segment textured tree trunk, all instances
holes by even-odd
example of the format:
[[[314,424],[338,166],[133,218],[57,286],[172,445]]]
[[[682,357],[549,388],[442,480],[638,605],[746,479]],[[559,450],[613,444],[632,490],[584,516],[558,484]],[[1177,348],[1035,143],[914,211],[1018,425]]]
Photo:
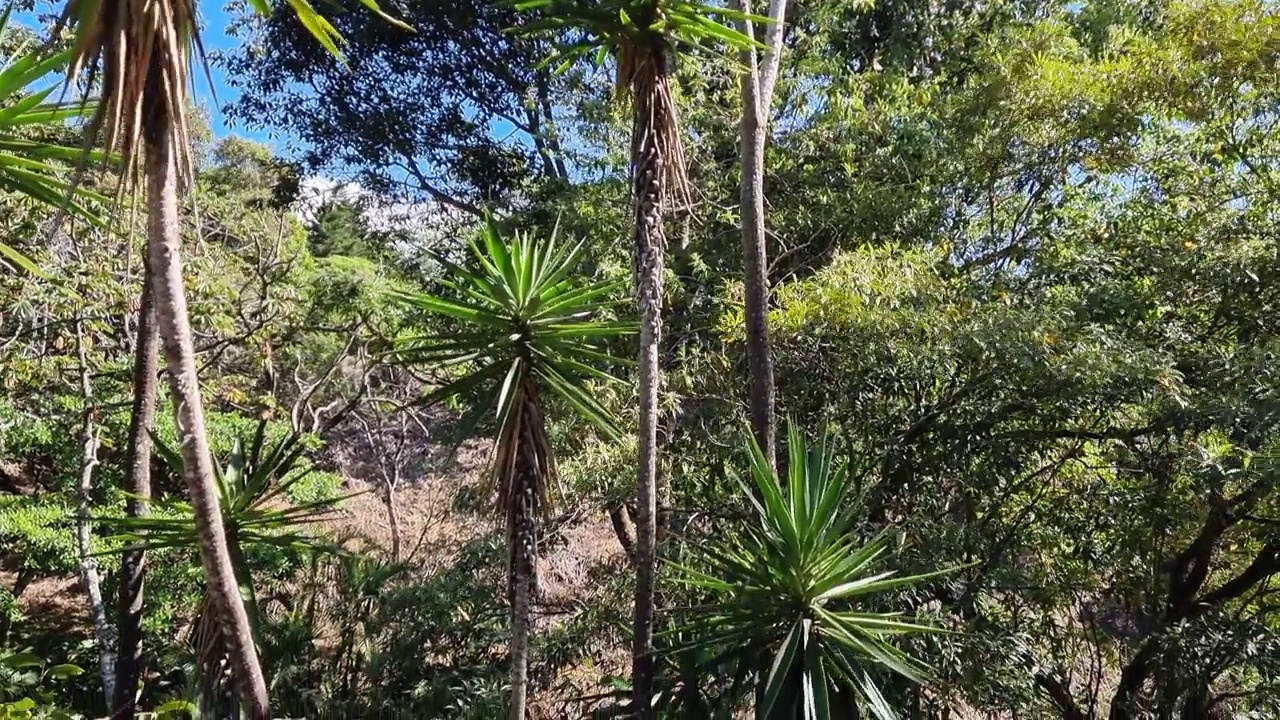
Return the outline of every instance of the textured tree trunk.
[[[151,494],[151,463],[152,445],[150,432],[153,428],[158,380],[158,339],[153,302],[151,274],[148,268],[145,272],[135,347],[133,382],[133,402],[124,463],[129,472],[127,490],[131,495],[126,508],[127,515],[132,518],[143,517],[148,513],[148,504]],[[142,549],[130,549],[123,554],[118,599],[119,608],[118,635],[119,639],[113,717],[118,718],[132,718],[136,712],[137,690],[142,668],[142,640],[141,625],[144,597],[145,555]]]
[[[92,554],[90,516],[93,471],[98,464],[99,429],[95,421],[96,409],[93,405],[94,394],[88,365],[84,334],[81,322],[76,325],[76,342],[82,393],[85,405],[82,431],[83,449],[81,471],[77,494],[78,502],[76,532],[81,580],[85,590],[99,652],[99,669],[104,691],[104,702],[109,707],[114,697],[115,685],[115,639],[108,621],[96,561]]]
[[[652,717],[654,666],[652,654],[655,617],[657,454],[658,406],[661,383],[659,356],[662,322],[664,255],[665,245],[663,211],[666,171],[660,136],[662,128],[675,122],[667,115],[671,108],[659,99],[658,89],[667,85],[666,60],[664,50],[654,49],[648,61],[654,64],[651,78],[657,88],[635,88],[634,95],[636,119],[633,142],[633,187],[635,210],[633,237],[635,248],[635,281],[640,317],[639,385],[639,420],[636,531],[636,583],[633,631],[633,699],[636,717],[642,720]]]
[[[743,112],[740,128],[741,173],[740,204],[744,264],[745,324],[749,380],[750,414],[753,434],[771,466],[777,469],[776,444],[776,391],[768,328],[768,306],[769,286],[764,201],[764,181],[765,155],[773,87],[780,59],[783,19],[787,0],[773,0],[768,11],[772,19],[766,39],[768,48],[762,64],[758,63],[755,50],[749,48],[742,51],[743,72],[741,82]],[[755,37],[750,21],[744,21],[742,28],[748,36]],[[750,0],[738,0],[744,12],[751,12]]]
[[[530,611],[530,576],[527,565],[517,559],[515,563],[511,604],[511,617],[512,637],[510,649],[511,661],[511,698],[509,714],[509,720],[525,720],[527,699],[528,644]]]
[[[776,396],[772,358],[769,346],[767,252],[764,217],[764,193],[763,182],[766,127],[760,116],[755,89],[755,72],[743,74],[742,87],[744,111],[740,126],[742,172],[740,194],[743,256],[744,260],[744,311],[749,382],[750,418],[753,433],[771,467],[777,468],[775,444],[777,434],[775,408]],[[751,55],[751,65],[755,66],[754,51],[744,51]]]
[[[226,643],[236,687],[252,720],[270,720],[269,703],[264,678],[256,653],[249,619],[239,592],[227,544],[207,439],[182,273],[178,208],[178,173],[176,157],[168,132],[154,132],[169,119],[152,117],[152,131],[146,134],[146,159],[148,218],[148,257],[154,281],[153,290],[158,330],[164,351],[179,434],[180,449],[197,532],[199,548],[206,581]]]
[[[511,697],[508,720],[525,720],[528,688],[528,642],[531,626],[531,601],[537,590],[537,524],[546,459],[538,455],[546,442],[536,387],[526,379],[521,394],[518,423],[514,430],[514,442],[518,443],[507,503],[507,518],[509,561],[509,602],[511,610]]]

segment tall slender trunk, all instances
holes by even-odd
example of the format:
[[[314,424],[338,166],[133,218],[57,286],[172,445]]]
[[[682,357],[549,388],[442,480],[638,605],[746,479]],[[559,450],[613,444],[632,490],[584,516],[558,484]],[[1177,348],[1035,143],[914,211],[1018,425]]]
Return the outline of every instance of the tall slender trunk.
[[[748,47],[741,52],[744,69],[741,80],[743,113],[740,125],[741,163],[740,205],[744,264],[745,325],[749,380],[750,415],[753,434],[772,467],[778,469],[776,451],[776,390],[768,327],[768,306],[769,286],[764,201],[765,148],[767,140],[772,94],[780,59],[783,17],[787,0],[772,0],[769,10],[772,21],[767,34],[767,51],[762,63],[758,63],[755,50]],[[741,28],[745,34],[755,37],[750,21],[743,21]],[[751,12],[750,0],[737,0],[744,12]]]
[[[185,294],[180,253],[180,228],[178,212],[178,173],[176,153],[169,132],[155,131],[171,119],[153,116],[146,137],[146,161],[148,217],[148,257],[154,280],[153,288],[158,330],[164,350],[185,472],[205,577],[227,645],[234,682],[253,720],[268,720],[270,716],[267,690],[255,649],[249,619],[238,589],[222,521],[212,461],[208,445]]]
[[[80,479],[77,490],[78,501],[76,531],[81,579],[84,586],[99,652],[99,671],[103,685],[105,705],[111,706],[115,691],[115,641],[107,617],[96,560],[92,554],[90,516],[93,472],[98,464],[99,435],[100,429],[95,421],[94,395],[88,364],[82,320],[76,324],[76,344],[82,395],[85,405],[82,429],[83,449]]]
[[[508,720],[525,720],[527,707],[530,618],[531,601],[537,590],[537,522],[547,458],[538,455],[547,444],[536,388],[527,379],[523,384],[513,440],[518,446],[515,451],[514,475],[509,486],[511,497],[507,499],[507,520],[509,551],[509,600],[511,611],[511,698]]]
[[[744,285],[746,345],[749,379],[750,416],[752,431],[771,467],[777,468],[775,446],[777,433],[775,409],[776,395],[773,365],[769,342],[768,313],[769,281],[767,275],[767,250],[765,236],[763,175],[765,128],[755,113],[746,111],[741,121],[742,160],[742,179],[740,191],[742,234],[745,280]],[[744,78],[744,101],[751,83]]]
[[[511,619],[512,637],[510,649],[511,661],[511,699],[509,713],[509,720],[525,720],[526,715],[528,674],[528,645],[530,610],[530,575],[525,564],[517,560],[514,569],[511,604]]]
[[[151,274],[144,261],[144,278],[134,352],[133,399],[125,458],[129,474],[126,490],[131,494],[126,507],[127,517],[136,518],[147,515],[151,489],[151,433],[154,423],[158,378],[158,338],[153,301]],[[132,718],[136,712],[137,690],[142,668],[142,638],[141,625],[144,595],[145,555],[141,548],[128,549],[123,555],[118,600],[119,607],[118,634],[119,639],[113,717],[118,718]]]
[[[636,717],[642,720],[653,717],[652,700],[654,675],[653,638],[655,620],[656,536],[658,399],[661,385],[659,355],[662,325],[664,254],[665,244],[663,210],[667,172],[663,164],[673,159],[664,157],[660,135],[675,119],[667,116],[672,108],[661,99],[668,83],[665,50],[655,47],[647,60],[654,66],[645,81],[654,83],[654,87],[638,87],[633,90],[636,118],[633,141],[633,189],[635,208],[633,239],[635,247],[635,282],[640,315],[639,388],[639,421],[636,528],[636,581],[633,633],[633,701]]]

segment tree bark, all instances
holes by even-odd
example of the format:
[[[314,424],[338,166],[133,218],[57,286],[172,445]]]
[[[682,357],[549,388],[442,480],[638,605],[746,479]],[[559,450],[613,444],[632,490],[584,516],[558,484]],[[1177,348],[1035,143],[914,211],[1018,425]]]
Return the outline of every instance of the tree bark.
[[[755,51],[745,50],[744,54],[750,56],[750,71],[743,74],[742,91],[744,110],[740,125],[741,166],[740,204],[744,266],[744,311],[749,382],[749,401],[752,432],[770,466],[777,469],[775,442],[777,434],[775,409],[776,395],[773,366],[769,343],[768,320],[769,280],[767,276],[767,251],[764,218],[764,199],[763,176],[766,127],[761,117],[756,91]]]
[[[528,643],[530,608],[530,577],[526,564],[517,560],[514,570],[511,609],[512,638],[510,650],[511,660],[511,670],[510,679],[512,691],[509,713],[509,720],[525,720],[527,700]]]
[[[625,503],[620,502],[608,510],[611,523],[616,536],[629,561],[635,562],[635,528],[631,521]]]
[[[395,481],[389,481],[385,490],[385,503],[387,508],[392,547],[391,546],[392,561],[398,563],[400,559],[402,550],[402,535],[395,495]]]
[[[758,63],[755,50],[748,47],[741,52],[741,59],[745,68],[741,78],[743,113],[740,125],[741,174],[740,203],[744,265],[744,310],[749,381],[750,415],[753,434],[771,466],[777,469],[776,442],[777,434],[775,377],[769,340],[768,319],[769,286],[764,201],[764,177],[765,155],[773,88],[780,60],[783,22],[787,0],[772,0],[769,10],[771,22],[766,38],[767,51],[762,63]],[[751,21],[743,21],[741,29],[750,37],[755,37]],[[751,12],[750,0],[738,0],[744,12]]]
[[[662,325],[664,254],[665,242],[663,212],[664,184],[667,174],[664,164],[673,159],[664,157],[660,137],[664,127],[674,123],[674,118],[666,116],[670,109],[660,96],[669,80],[666,76],[667,60],[664,49],[653,49],[647,61],[654,65],[652,81],[656,88],[636,88],[634,92],[635,118],[633,145],[633,188],[635,207],[633,238],[635,249],[635,282],[640,318],[639,382],[639,420],[635,564],[637,576],[633,630],[633,703],[636,717],[645,720],[653,717],[652,700],[654,674],[653,639],[655,616],[657,456],[658,402],[662,380],[659,359]]]
[[[84,586],[99,652],[99,670],[103,686],[105,704],[109,707],[113,700],[115,691],[115,639],[108,621],[96,561],[92,553],[90,518],[93,473],[98,463],[99,429],[95,421],[96,409],[93,404],[94,394],[88,365],[82,321],[76,324],[76,343],[82,394],[85,405],[82,429],[83,449],[80,479],[77,490],[78,503],[76,529],[81,581]]]
[[[158,340],[149,269],[144,269],[144,280],[134,352],[133,400],[124,462],[129,472],[127,490],[131,495],[127,503],[126,513],[129,518],[146,517],[151,493],[151,433],[154,423],[158,378]],[[142,668],[142,639],[141,624],[144,598],[145,554],[141,548],[131,548],[123,554],[118,598],[119,614],[115,695],[112,709],[114,718],[132,718],[136,712],[137,690]]]
[[[179,177],[176,154],[170,133],[150,131],[146,135],[146,159],[148,218],[148,257],[154,280],[153,290],[158,330],[164,351],[184,467],[205,578],[227,645],[235,685],[252,720],[270,720],[267,690],[254,645],[249,618],[239,592],[223,526],[211,455],[208,445],[184,287],[180,249],[180,226],[177,206]],[[163,127],[165,119],[150,118],[155,125]]]
[[[510,649],[511,663],[510,681],[512,690],[508,720],[525,720],[528,688],[528,639],[530,632],[530,606],[532,597],[537,591],[537,522],[546,458],[539,455],[546,441],[535,387],[526,379],[521,395],[517,426],[513,431],[512,441],[517,443],[514,471],[508,491],[511,495],[506,501],[508,538],[509,585],[512,637]]]

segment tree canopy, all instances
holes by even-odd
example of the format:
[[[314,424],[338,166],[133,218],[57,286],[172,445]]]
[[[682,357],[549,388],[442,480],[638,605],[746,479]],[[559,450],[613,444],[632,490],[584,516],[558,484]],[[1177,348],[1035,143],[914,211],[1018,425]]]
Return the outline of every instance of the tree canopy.
[[[241,94],[230,115],[290,139],[275,148],[193,126],[197,169],[177,225],[209,446],[230,511],[223,513],[274,712],[294,716],[502,717],[515,703],[531,718],[641,713],[632,698],[650,694],[657,717],[1063,717],[1066,720],[1280,716],[1280,11],[1264,0],[1037,1],[820,0],[787,6],[763,158],[764,275],[778,422],[776,465],[753,442],[747,258],[743,252],[742,16],[676,0],[601,4],[401,1],[384,9],[412,32],[365,11],[362,2],[316,6],[343,40],[344,65],[283,2],[246,14],[214,66]],[[184,431],[160,398],[153,433],[152,517],[135,518],[128,460],[136,351],[142,338],[144,203],[131,211],[96,192],[115,186],[120,168],[79,164],[80,114],[37,110],[54,100],[0,68],[0,245],[23,256],[0,276],[0,714],[101,716],[105,649],[123,613],[94,602],[83,581],[92,565],[105,589],[124,581],[119,558],[150,530],[138,708],[166,714],[231,702],[220,673],[224,654],[209,650],[207,580],[189,540],[190,492],[168,447],[179,447]],[[636,636],[628,621],[641,573],[653,570],[652,674],[633,685]],[[619,43],[654,43],[624,58],[621,79],[663,88],[663,102],[621,106],[615,97]],[[653,514],[636,502],[641,422],[654,419]],[[647,406],[635,357],[637,321],[657,323]],[[82,211],[57,215],[46,190],[80,175]],[[662,186],[678,138],[686,161],[687,202]],[[566,55],[588,19],[611,31],[603,50]],[[701,30],[679,34],[661,23],[678,18]],[[627,63],[668,57],[646,75]]]

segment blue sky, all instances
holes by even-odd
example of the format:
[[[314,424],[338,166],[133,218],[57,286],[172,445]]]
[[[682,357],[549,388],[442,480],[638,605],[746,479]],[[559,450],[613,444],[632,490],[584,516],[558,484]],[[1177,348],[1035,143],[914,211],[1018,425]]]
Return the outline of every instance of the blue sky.
[[[225,72],[211,64],[210,69],[213,82],[212,91],[202,69],[195,69],[194,86],[196,102],[208,110],[215,137],[219,138],[234,134],[249,138],[267,144],[280,153],[286,150],[287,140],[270,131],[251,131],[243,127],[235,127],[221,111],[221,106],[238,99],[239,94],[228,84]],[[202,37],[206,51],[212,54],[219,51],[232,51],[238,47],[240,40],[229,36],[225,31],[233,18],[224,7],[225,0],[206,0],[198,3],[204,28]],[[33,12],[15,14],[14,19],[17,23],[34,28],[39,27],[38,16],[60,12],[62,3],[39,0]]]
[[[228,83],[225,73],[215,65],[210,65],[214,92],[210,92],[209,84],[201,70],[195,80],[196,100],[208,110],[215,137],[223,137],[233,134],[249,138],[270,145],[280,153],[288,139],[273,137],[274,133],[259,130],[251,131],[243,127],[235,127],[223,114],[220,107],[237,99],[240,95]],[[204,28],[203,39],[206,51],[211,54],[221,51],[231,51],[237,49],[241,40],[228,36],[225,30],[233,18],[222,5],[220,0],[199,2]]]

